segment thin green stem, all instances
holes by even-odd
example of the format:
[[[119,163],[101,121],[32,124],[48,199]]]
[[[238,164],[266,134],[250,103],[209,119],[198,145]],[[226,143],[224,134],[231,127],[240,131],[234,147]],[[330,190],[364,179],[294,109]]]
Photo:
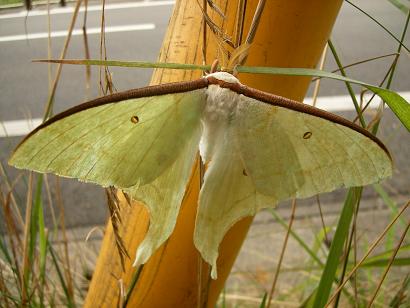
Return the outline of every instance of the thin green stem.
[[[353,240],[356,233],[356,228],[357,218],[360,206],[360,198],[359,198],[355,208],[352,226],[349,239],[346,243],[346,246],[343,267],[342,272],[339,279],[339,285],[343,282],[346,272],[349,261],[349,257],[352,245]],[[337,296],[335,300],[335,303],[334,308],[338,307],[340,299],[341,293],[340,291]]]
[[[400,43],[397,49],[397,52],[399,55],[403,46],[402,42],[404,41],[407,31],[409,25],[410,17],[410,11],[409,9],[407,16],[404,28],[400,39]],[[397,65],[398,61],[394,61],[392,65],[391,71],[386,85],[386,89],[390,89],[393,79]],[[375,135],[377,132],[379,127],[380,121],[379,119],[375,124],[372,129],[372,133]]]
[[[359,118],[360,124],[361,122],[362,127],[366,128],[366,124],[361,110],[350,82],[346,81],[345,83],[352,100],[353,103]],[[342,64],[334,46],[331,40],[328,40],[328,44],[330,49],[339,68],[340,72],[342,76],[346,77],[346,74]]]
[[[143,265],[140,265],[135,273],[132,278],[131,282],[124,299],[123,306],[125,308],[127,305],[131,295],[140,277],[143,267]]]
[[[361,259],[354,267],[346,277],[345,279],[339,287],[335,290],[333,294],[327,302],[326,305],[322,305],[321,307],[328,307],[333,301],[337,295],[337,293],[341,291],[346,283],[351,279],[352,275],[354,275],[358,268],[359,268],[378,245],[383,238],[384,238],[387,233],[396,222],[399,217],[407,210],[410,204],[410,201],[405,204],[405,205],[401,210],[396,216],[383,231],[380,235],[373,243]]]
[[[399,42],[400,43],[397,49],[397,53],[400,54],[401,52],[402,47],[405,48],[405,46],[401,43],[404,41],[407,31],[409,25],[410,17],[410,11],[409,9],[406,20],[404,28]],[[397,66],[397,62],[396,60],[393,64],[390,76],[389,76],[386,87],[388,89],[390,89],[393,79],[394,74]],[[406,50],[408,50],[407,47]]]
[[[371,299],[368,304],[367,308],[370,308],[375,300],[379,290],[387,275],[390,269],[403,242],[408,231],[410,226],[410,222],[409,222],[406,227],[392,255],[386,268],[378,285]]]
[[[296,208],[296,199],[292,199],[292,206],[291,215],[287,230],[280,255],[276,269],[274,277],[269,294],[268,293],[267,308],[271,307],[270,306],[271,302],[275,289],[276,285],[280,272],[280,270],[287,245],[290,232],[291,229],[294,221]]]
[[[324,264],[317,256],[314,251],[311,250],[303,240],[303,239],[296,234],[291,228],[290,230],[290,234],[303,248],[309,255],[320,267],[324,267]],[[268,209],[268,210],[281,225],[286,229],[288,229],[288,224],[278,215],[274,209]]]
[[[410,51],[405,45],[404,45],[402,40],[400,40],[390,31],[382,24],[369,14],[359,7],[348,0],[345,0],[347,3],[354,7],[362,13],[368,17],[378,25],[384,30],[396,41],[400,44],[400,47],[402,47],[408,51],[409,53]]]

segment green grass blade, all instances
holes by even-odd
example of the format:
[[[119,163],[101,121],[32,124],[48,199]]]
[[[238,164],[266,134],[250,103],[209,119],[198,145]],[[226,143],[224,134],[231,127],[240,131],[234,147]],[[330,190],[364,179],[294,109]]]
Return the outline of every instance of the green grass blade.
[[[383,99],[388,105],[405,127],[410,131],[410,104],[402,97],[398,94],[390,90],[382,88],[356,80],[332,73],[314,69],[300,68],[287,68],[265,67],[247,67],[243,66],[237,68],[238,72],[264,74],[284,75],[295,76],[306,76],[327,78],[362,85]]]
[[[209,65],[184,64],[180,63],[151,62],[143,61],[127,61],[107,60],[103,60],[89,59],[85,60],[81,59],[66,59],[62,60],[48,59],[39,59],[37,60],[33,60],[33,62],[44,63],[58,63],[76,65],[99,66],[110,66],[132,68],[156,68],[169,69],[192,70],[210,70],[211,66]]]
[[[265,292],[260,305],[259,304],[259,308],[265,308],[267,303],[266,302],[268,293],[266,292]]]
[[[397,8],[403,12],[404,14],[408,14],[409,12],[409,7],[405,5],[401,2],[398,0],[387,0]]]
[[[410,52],[410,50],[404,45],[402,40],[400,40],[390,31],[382,24],[378,21],[372,16],[370,14],[363,10],[359,7],[348,0],[345,0],[347,3],[354,7],[362,13],[368,17],[378,25],[387,33],[397,42],[408,52]]]
[[[405,39],[409,24],[410,20],[410,11],[409,9],[407,16],[403,29],[400,41],[400,43],[397,49],[397,54],[400,54],[403,46],[402,43]],[[387,81],[386,89],[390,89],[394,78],[397,66],[397,61],[394,61],[392,65],[390,74]],[[375,136],[376,135],[380,121],[380,120],[376,122],[376,125],[372,128],[372,132]],[[407,116],[410,117],[410,115],[407,111]]]
[[[345,241],[348,239],[350,226],[353,216],[355,210],[355,206],[360,198],[362,190],[361,186],[349,189],[340,217],[337,227],[330,249],[325,267],[323,271],[317,292],[318,296],[315,297],[313,307],[318,308],[322,308],[327,303],[339,264],[339,260],[342,255]]]
[[[315,288],[310,294],[303,302],[300,306],[300,308],[309,308],[313,307],[317,293],[318,288]]]
[[[390,258],[385,258],[387,259],[381,259],[372,261],[364,262],[362,265],[362,267],[385,267],[389,264],[390,260]],[[392,266],[409,266],[410,264],[410,258],[404,258],[395,258],[392,263]]]
[[[406,128],[410,131],[410,105],[405,99],[395,92],[356,80],[332,73],[314,69],[300,68],[287,68],[239,66],[236,68],[236,72],[243,73],[268,74],[275,75],[304,76],[328,78],[361,85],[373,92],[383,99],[389,106]],[[191,70],[206,70],[210,69],[210,65],[201,65],[154,62],[121,61],[87,60],[37,60],[37,62],[42,62],[59,63],[81,65],[114,66],[123,67],[156,68],[180,69]]]
[[[74,303],[72,300],[69,292],[62,272],[56,255],[53,248],[52,249],[52,245],[47,245],[48,249],[52,258],[53,263],[57,272],[58,277],[62,288],[66,297],[68,307],[75,307]]]
[[[4,258],[4,263],[6,263],[13,273],[13,278],[16,288],[20,295],[21,295],[21,290],[20,285],[21,277],[19,271],[15,262],[16,262],[11,254],[10,254],[8,246],[5,239],[3,235],[2,234],[0,241],[0,251],[1,251]]]
[[[35,190],[34,203],[32,208],[31,217],[30,233],[29,254],[29,259],[31,262],[34,260],[34,256],[37,239],[39,228],[38,224],[39,220],[39,216],[40,208],[42,211],[42,197],[41,195],[42,193],[43,175],[40,174],[37,179],[36,192]]]
[[[12,268],[12,264],[13,264],[11,255],[10,254],[7,248],[7,244],[5,243],[5,239],[3,235],[1,235],[0,246],[0,250],[2,253],[5,259],[7,264]]]
[[[326,245],[322,244],[327,242],[327,234],[331,233],[332,227],[325,227],[325,229],[321,229],[318,233],[314,234],[314,238],[315,238],[314,242],[312,243],[312,247],[310,248],[316,256],[320,254],[321,253],[326,256],[327,252]],[[324,263],[323,262],[321,266],[322,268],[324,267]]]
[[[344,254],[343,263],[341,271],[339,278],[339,284],[344,281],[349,261],[349,258],[352,247],[352,244],[354,237],[355,228],[357,221],[356,219],[358,214],[358,210],[360,205],[360,197],[355,205],[355,212],[353,217],[353,221],[354,227],[351,228],[351,232],[347,235]],[[340,300],[342,292],[339,292],[336,297],[334,302],[334,306],[335,308],[339,307]],[[352,302],[355,300],[353,298],[349,296],[349,301]]]
[[[22,307],[21,302],[21,298],[19,297],[13,296],[4,292],[5,291],[0,290],[0,299],[4,298],[9,300],[13,302],[14,303],[14,307]]]
[[[366,127],[366,123],[363,116],[362,111],[359,104],[357,100],[353,89],[350,83],[349,82],[345,82],[348,91],[354,105],[357,114],[361,124],[364,128]],[[346,77],[346,74],[342,64],[334,46],[331,40],[328,40],[328,45],[337,64],[342,75],[342,76]]]
[[[143,265],[140,265],[137,270],[134,274],[130,283],[130,285],[125,296],[123,304],[123,307],[126,307],[128,303],[130,297],[139,279],[143,269]]]
[[[221,294],[222,300],[222,308],[226,308],[226,288],[224,287],[222,291],[222,296]]]
[[[393,219],[398,213],[399,212],[397,204],[392,200],[388,194],[383,188],[380,184],[375,184],[374,183],[373,188],[379,195],[387,206],[390,208],[391,212],[391,218]],[[393,248],[396,234],[397,224],[395,224],[389,231],[386,236],[385,248],[389,250]],[[399,222],[404,226],[402,227],[406,227],[406,223],[403,217],[400,217]]]
[[[44,302],[44,288],[46,284],[46,270],[47,250],[48,240],[45,226],[44,221],[44,217],[43,206],[41,202],[40,203],[39,213],[38,217],[39,237],[39,261],[40,273],[39,281],[40,279],[39,290],[39,299],[41,307],[45,307]]]
[[[324,265],[324,264],[317,256],[308,246],[301,237],[299,237],[291,228],[290,233],[290,235],[294,238],[316,263],[321,267],[325,266]],[[267,209],[278,222],[288,231],[288,227],[287,222],[286,222],[278,215],[274,209]]]
[[[384,203],[388,206],[394,215],[395,217],[399,212],[397,203],[389,196],[389,195],[380,184],[373,184],[372,186],[373,188],[379,195],[382,199]],[[400,217],[399,220],[403,227],[406,227],[407,224],[404,218],[405,217]]]
[[[31,208],[31,218],[29,222],[28,249],[28,265],[24,271],[24,287],[28,295],[32,292],[31,287],[35,288],[37,287],[34,283],[32,287],[30,284],[32,277],[33,279],[33,274],[35,262],[35,258],[38,229],[38,219],[39,211],[41,207],[41,202],[42,182],[43,176],[39,174],[37,181],[36,189],[33,204]]]
[[[368,267],[374,266],[378,266],[386,260],[390,260],[391,256],[394,251],[394,249],[390,249],[374,256],[367,258],[362,264],[363,267],[367,266]],[[406,245],[401,246],[398,252],[398,253],[402,253],[409,252],[410,250],[410,244],[406,244]],[[401,265],[406,265],[406,264],[402,262],[406,262],[408,261],[403,260],[407,258],[402,258],[402,259],[399,263],[403,264]]]
[[[390,108],[395,114],[397,117],[407,129],[410,133],[410,104],[403,98],[398,94],[392,91],[374,86],[370,85],[363,85],[367,88],[376,94],[385,101]]]
[[[400,307],[410,307],[410,297],[408,296],[410,285],[410,275],[407,275],[402,283],[400,287],[397,291],[395,295],[389,304],[389,307],[399,308]],[[406,289],[407,291],[407,297],[406,294]]]

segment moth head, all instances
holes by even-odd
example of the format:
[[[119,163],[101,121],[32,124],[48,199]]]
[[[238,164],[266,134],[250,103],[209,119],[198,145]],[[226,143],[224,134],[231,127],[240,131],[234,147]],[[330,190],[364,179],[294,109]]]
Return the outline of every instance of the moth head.
[[[227,72],[224,72],[220,71],[222,72],[217,72],[209,74],[204,78],[209,78],[211,77],[219,80],[222,81],[230,83],[240,83],[238,79],[231,74]]]

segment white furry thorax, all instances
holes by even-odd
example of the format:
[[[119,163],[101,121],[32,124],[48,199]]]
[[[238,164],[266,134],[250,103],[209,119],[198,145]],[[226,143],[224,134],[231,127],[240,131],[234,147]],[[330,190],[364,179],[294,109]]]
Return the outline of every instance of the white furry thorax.
[[[206,103],[201,117],[203,129],[200,144],[200,153],[204,162],[208,162],[211,158],[216,149],[217,144],[221,142],[220,138],[224,138],[224,134],[229,124],[230,119],[235,112],[239,97],[237,93],[227,88],[223,88],[218,85],[211,84],[206,90]],[[231,83],[239,83],[239,80],[229,73],[223,72],[216,72],[208,75],[204,78],[213,77],[219,80]]]
[[[228,118],[237,104],[238,98],[238,94],[234,92],[229,89],[220,87],[219,85],[209,85],[206,91],[207,99],[203,116],[203,121],[207,122],[210,121],[212,122],[217,121],[223,121]],[[213,77],[219,80],[231,83],[239,83],[239,80],[232,75],[226,72],[217,72],[208,75],[204,78]]]

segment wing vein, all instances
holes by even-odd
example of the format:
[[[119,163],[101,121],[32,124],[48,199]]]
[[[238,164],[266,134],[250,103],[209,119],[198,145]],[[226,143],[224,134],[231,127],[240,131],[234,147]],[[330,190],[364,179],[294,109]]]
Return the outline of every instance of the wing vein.
[[[366,150],[362,147],[361,143],[354,139],[350,136],[343,130],[339,128],[345,136],[346,136],[362,150],[367,157],[371,164],[372,164],[373,168],[376,172],[375,172],[378,178],[379,176],[378,169],[372,158]],[[363,183],[363,178],[361,173],[360,176]],[[357,164],[355,160],[354,162],[357,167]]]
[[[27,165],[30,164],[35,157],[36,156],[49,145],[57,139],[59,138],[66,133],[77,127],[83,123],[74,123],[74,125],[68,128],[62,132],[56,135],[43,146],[38,149],[39,150],[34,153],[33,153],[30,159],[27,163]],[[111,105],[107,105],[109,106],[103,106],[107,108],[104,108],[95,114],[98,114],[104,111],[107,111],[104,109],[108,109],[113,106]]]
[[[90,134],[92,132],[100,128],[107,123],[112,121],[120,117],[129,112],[129,109],[125,112],[117,115],[115,115],[111,118],[110,118],[105,121],[99,123],[95,126],[90,129],[73,141],[64,148],[51,160],[47,166],[48,169],[52,163],[63,153],[79,141]],[[79,124],[75,125],[76,127],[83,123],[77,123]],[[64,131],[65,134],[69,131]],[[63,135],[62,133],[60,136]]]
[[[162,132],[162,128],[163,128],[170,118],[170,116],[165,119],[163,125],[162,123],[161,128],[158,132],[154,139],[154,140],[149,146],[142,156],[142,157],[139,162],[136,163],[136,168],[135,166],[134,170],[138,168],[144,160],[148,153],[152,147],[154,143]],[[109,176],[110,178],[112,174],[119,164],[121,164],[124,159],[125,155],[129,154],[128,153],[124,153],[124,155],[118,161],[118,162],[115,167],[112,168],[110,173]],[[167,111],[173,107],[172,105],[166,109],[166,112]],[[133,144],[133,148],[138,141],[138,140],[136,140]],[[165,111],[164,112],[161,114],[165,114]],[[148,129],[145,131],[148,132]]]

